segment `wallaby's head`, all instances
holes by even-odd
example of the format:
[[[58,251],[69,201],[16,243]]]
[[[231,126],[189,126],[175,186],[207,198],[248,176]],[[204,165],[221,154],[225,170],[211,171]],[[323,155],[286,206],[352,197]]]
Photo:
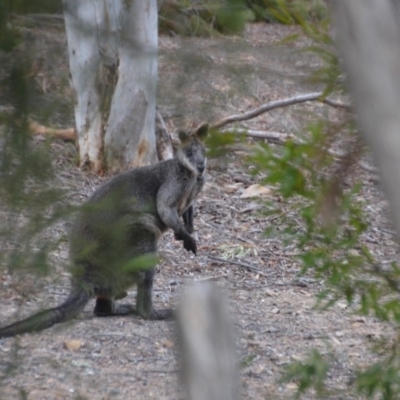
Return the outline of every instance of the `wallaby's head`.
[[[207,161],[205,150],[204,141],[208,133],[209,128],[208,124],[203,124],[190,134],[181,131],[179,133],[179,137],[181,144],[178,148],[175,156],[183,166],[191,171],[195,176],[200,177],[202,176],[205,170]]]

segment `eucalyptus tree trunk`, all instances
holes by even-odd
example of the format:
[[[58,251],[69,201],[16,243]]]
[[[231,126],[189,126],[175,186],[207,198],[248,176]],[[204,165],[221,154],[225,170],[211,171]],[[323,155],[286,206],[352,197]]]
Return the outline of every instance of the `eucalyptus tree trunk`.
[[[75,118],[80,161],[80,165],[96,172],[100,172],[106,169],[112,172],[117,172],[133,167],[152,163],[157,160],[155,134],[158,31],[157,22],[157,0],[63,0],[72,86],[76,94]]]

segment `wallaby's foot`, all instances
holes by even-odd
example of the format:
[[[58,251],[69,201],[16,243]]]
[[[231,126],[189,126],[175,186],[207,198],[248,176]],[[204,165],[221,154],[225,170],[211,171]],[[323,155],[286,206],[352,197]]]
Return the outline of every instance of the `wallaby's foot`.
[[[184,243],[184,248],[188,251],[192,251],[196,256],[197,254],[197,247],[196,243],[194,239],[190,237],[190,240],[189,238],[185,239],[178,233],[175,233],[174,236],[176,240],[185,242]]]
[[[188,236],[183,239],[184,244],[184,248],[188,251],[192,251],[196,256],[197,254],[197,248],[196,241],[190,236]]]
[[[150,311],[152,312],[145,312],[147,313],[141,312],[137,312],[138,315],[143,318],[149,320],[169,320],[174,318],[174,312],[172,309],[154,310],[154,309]]]

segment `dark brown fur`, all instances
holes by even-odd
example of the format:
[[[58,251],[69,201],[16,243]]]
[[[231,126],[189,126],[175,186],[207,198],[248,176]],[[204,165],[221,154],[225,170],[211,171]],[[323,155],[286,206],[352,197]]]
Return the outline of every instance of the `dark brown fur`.
[[[69,320],[77,315],[92,297],[96,297],[95,314],[99,316],[120,315],[134,312],[145,319],[160,319],[169,318],[172,314],[171,310],[155,311],[152,302],[152,290],[155,271],[155,258],[147,259],[147,263],[151,263],[150,268],[144,269],[134,263],[138,256],[153,256],[157,254],[157,243],[162,234],[169,228],[174,231],[176,238],[183,241],[184,249],[197,253],[196,241],[190,235],[193,231],[193,201],[204,185],[204,173],[206,164],[205,149],[202,142],[207,134],[208,126],[204,125],[190,135],[180,134],[181,144],[176,153],[175,158],[150,166],[134,169],[113,178],[98,189],[94,193],[81,210],[72,229],[70,241],[70,255],[72,267],[72,288],[70,294],[64,303],[54,308],[40,312],[28,318],[0,329],[0,338],[45,329],[57,323]],[[128,289],[137,283],[136,309],[129,305],[115,306],[114,300],[125,296]],[[180,222],[183,217],[184,225]]]

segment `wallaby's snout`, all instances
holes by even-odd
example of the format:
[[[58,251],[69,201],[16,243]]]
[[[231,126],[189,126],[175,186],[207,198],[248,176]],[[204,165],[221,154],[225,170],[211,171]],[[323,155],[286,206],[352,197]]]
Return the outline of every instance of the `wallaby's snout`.
[[[200,175],[202,175],[206,167],[205,162],[202,162],[197,164],[197,169]]]

